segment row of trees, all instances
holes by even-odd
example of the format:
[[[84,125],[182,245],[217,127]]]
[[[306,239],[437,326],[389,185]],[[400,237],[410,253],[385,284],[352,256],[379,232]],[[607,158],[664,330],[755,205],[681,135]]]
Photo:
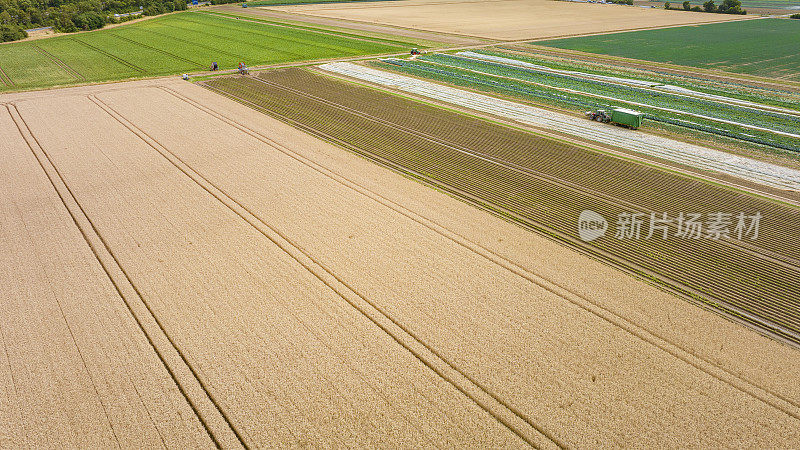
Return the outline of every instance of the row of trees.
[[[684,1],[681,8],[686,11],[717,13],[728,14],[736,14],[743,15],[747,12],[741,8],[741,0],[724,0],[718,7],[714,1],[715,0],[707,0],[702,7],[698,6],[692,6],[689,1]],[[670,2],[666,2],[664,6],[667,9],[673,9]]]
[[[114,18],[113,14],[123,14],[140,10],[145,15],[156,15],[179,10],[186,10],[186,0],[20,0],[0,0],[0,41],[9,41],[21,39],[27,36],[24,30],[27,29],[52,26],[58,32],[71,32],[101,28],[108,23],[114,23],[125,20],[130,20],[130,16],[120,19]]]

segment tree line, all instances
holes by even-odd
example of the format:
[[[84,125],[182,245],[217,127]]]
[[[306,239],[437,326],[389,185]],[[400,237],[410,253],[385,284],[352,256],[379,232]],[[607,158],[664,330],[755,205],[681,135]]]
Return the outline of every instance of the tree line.
[[[106,24],[130,20],[137,16],[130,16],[115,18],[113,14],[123,14],[140,11],[145,15],[157,15],[187,8],[186,0],[27,0],[0,0],[0,42],[11,41],[27,37],[26,29],[52,26],[56,32],[71,32],[101,28]]]
[[[684,1],[682,4],[682,9],[686,11],[705,12],[713,13],[745,15],[746,11],[741,8],[741,0],[724,0],[719,6],[712,0],[708,0],[704,2],[702,7],[695,5],[693,7],[689,1]],[[670,2],[666,2],[664,5],[665,9],[677,9],[672,7]]]

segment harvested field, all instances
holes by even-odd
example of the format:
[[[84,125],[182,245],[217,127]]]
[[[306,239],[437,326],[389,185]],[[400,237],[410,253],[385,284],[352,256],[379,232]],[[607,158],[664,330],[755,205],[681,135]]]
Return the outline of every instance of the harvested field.
[[[448,1],[428,0],[400,0],[402,1],[338,4],[317,4],[270,7],[276,10],[320,17],[351,20],[439,32],[459,34],[492,39],[515,40],[566,36],[614,31],[733,20],[742,18],[727,15],[663,10],[600,4],[579,3],[545,0],[503,0],[491,1],[469,0]]]
[[[568,242],[641,275],[660,282],[785,339],[800,343],[800,307],[795,294],[800,291],[800,247],[786,236],[800,235],[798,210],[705,183],[517,131],[426,106],[296,69],[263,73],[259,80],[230,78],[209,81],[210,86],[390,166]],[[668,212],[674,218],[682,210],[706,214],[725,211],[759,212],[774,224],[769,231],[767,222],[757,241],[660,239],[641,241],[609,238],[584,246],[577,236],[577,217],[586,208],[612,219],[622,212]]]
[[[106,309],[136,303],[160,325],[152,329],[155,350],[179,349],[181,357],[166,364],[174,370],[182,363],[190,378],[176,377],[178,387],[194,380],[206,400],[198,409],[223,446],[435,446],[446,447],[667,446],[681,441],[716,447],[730,444],[794,447],[800,440],[799,353],[532,233],[413,182],[243,106],[185,82],[155,81],[0,97],[0,102],[14,102],[4,120],[2,150],[20,162],[14,172],[0,172],[15,200],[4,200],[4,218],[18,209],[38,212],[47,203],[66,225],[57,228],[49,217],[35,215],[55,243],[76,242],[75,252],[91,256],[90,247],[78,245],[81,232],[108,269],[95,280],[75,284],[70,294],[114,283],[120,288],[102,301]],[[8,370],[52,368],[54,355],[28,361],[0,354],[0,433],[10,446],[70,443],[64,436],[40,436],[25,428],[7,428],[24,416],[36,416],[44,429],[56,418],[39,412],[16,392]],[[17,236],[28,233],[56,274],[74,266],[57,258],[34,227],[2,235],[3,254],[19,255]],[[9,337],[20,321],[3,316],[1,330],[6,354],[22,351]],[[53,390],[64,397],[60,411],[80,408],[86,399],[63,385]],[[28,304],[43,321],[59,315],[35,296]],[[74,316],[76,325],[92,331],[106,323],[87,313]],[[44,287],[25,265],[10,281]],[[95,435],[87,422],[72,422],[71,435],[86,439]],[[154,411],[155,420],[176,428],[181,421]],[[114,327],[129,340],[142,339],[142,331]],[[117,433],[120,446],[149,446]],[[129,407],[108,410],[132,424]],[[88,355],[106,341],[81,341]],[[191,442],[166,442],[169,447],[202,446]],[[66,113],[78,120],[56,121]]]
[[[351,30],[369,34],[374,33],[379,36],[399,38],[421,42],[440,43],[455,45],[474,45],[486,43],[487,40],[478,38],[403,28],[373,23],[369,23],[291,13],[267,8],[250,8],[244,9],[237,5],[219,5],[208,8],[210,11],[238,16],[244,18],[255,18],[263,20],[277,20],[290,23],[302,23],[308,26],[319,26],[342,30]]]

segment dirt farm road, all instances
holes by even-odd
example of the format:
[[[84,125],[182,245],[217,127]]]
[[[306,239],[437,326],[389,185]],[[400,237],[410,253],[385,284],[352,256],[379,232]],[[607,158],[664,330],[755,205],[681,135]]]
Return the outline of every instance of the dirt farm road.
[[[0,169],[2,223],[0,236],[4,315],[0,316],[0,447],[28,445],[211,447],[298,445],[453,447],[538,447],[620,445],[678,446],[689,441],[717,447],[733,442],[751,446],[792,446],[800,442],[800,353],[556,244],[430,189],[197,86],[175,80],[148,81],[0,96],[0,150],[7,162]]]

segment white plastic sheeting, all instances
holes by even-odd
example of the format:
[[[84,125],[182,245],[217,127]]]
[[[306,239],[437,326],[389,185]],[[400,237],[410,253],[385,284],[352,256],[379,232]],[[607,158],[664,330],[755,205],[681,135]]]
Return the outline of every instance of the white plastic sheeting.
[[[666,160],[702,169],[715,171],[776,188],[800,190],[800,171],[793,169],[637,131],[620,128],[535,107],[393,73],[345,62],[337,62],[318,66],[323,70],[390,87],[410,93],[543,128],[549,129]]]

